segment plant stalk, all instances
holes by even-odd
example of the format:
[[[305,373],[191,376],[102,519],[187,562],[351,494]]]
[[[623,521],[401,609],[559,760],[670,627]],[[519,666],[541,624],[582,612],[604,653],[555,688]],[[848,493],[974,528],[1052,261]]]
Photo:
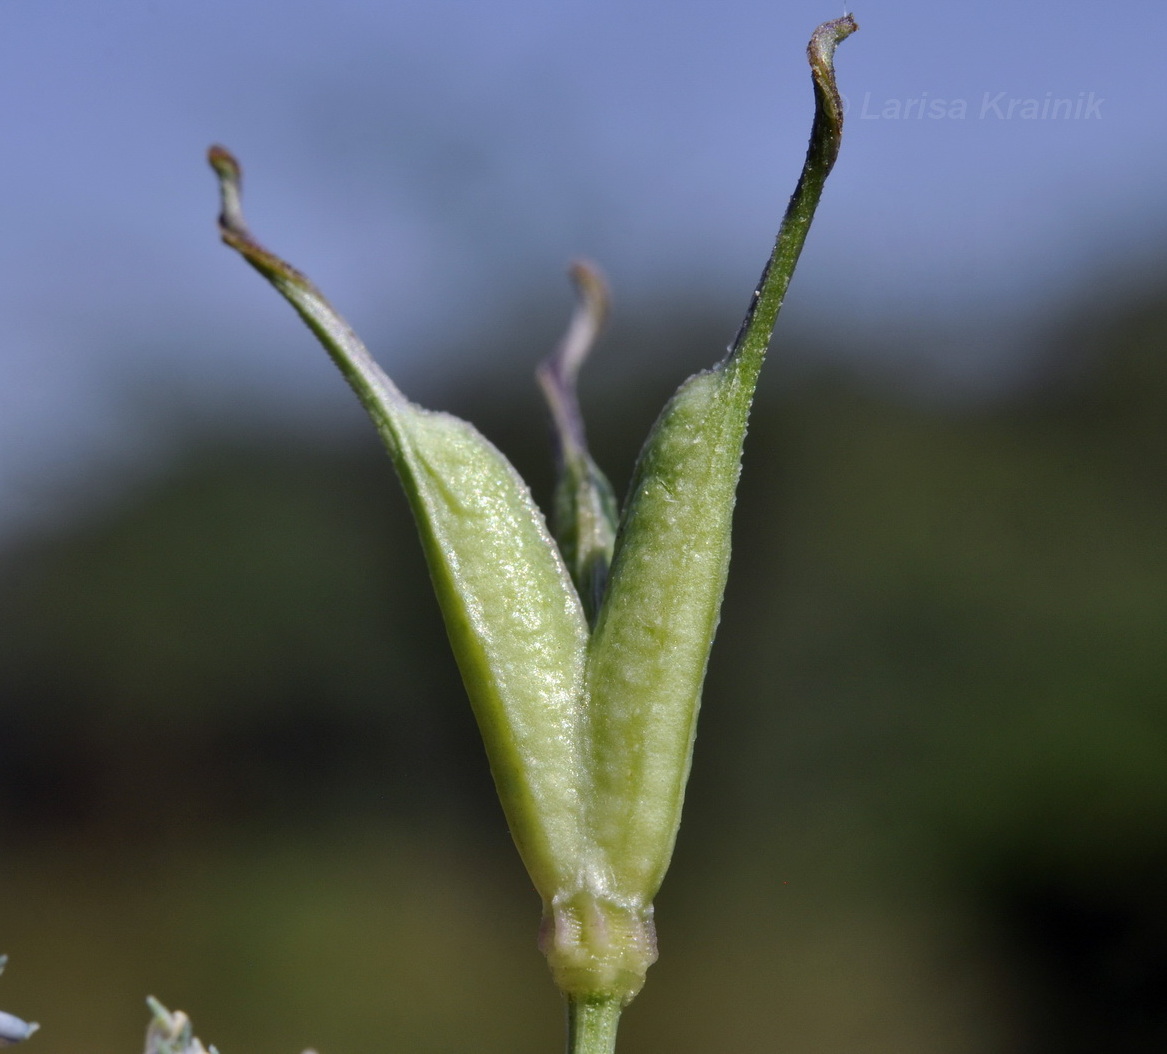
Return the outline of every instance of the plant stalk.
[[[569,997],[567,1005],[567,1054],[614,1054],[618,1024],[623,1005],[619,998]]]

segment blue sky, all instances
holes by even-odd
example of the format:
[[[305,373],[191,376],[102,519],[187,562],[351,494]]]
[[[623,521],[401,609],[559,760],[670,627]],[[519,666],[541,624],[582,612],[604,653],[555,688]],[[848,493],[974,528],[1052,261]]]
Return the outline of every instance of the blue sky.
[[[154,385],[209,403],[234,385],[261,391],[291,414],[330,414],[345,395],[309,353],[289,311],[216,241],[214,184],[202,156],[212,141],[227,144],[245,164],[248,214],[260,237],[312,275],[369,338],[382,362],[404,382],[450,365],[429,356],[505,316],[515,303],[540,298],[569,307],[563,266],[579,254],[602,262],[622,302],[700,289],[726,310],[726,338],[732,334],[801,163],[812,109],[803,49],[814,25],[842,10],[804,2],[645,0],[424,0],[311,2],[3,0],[0,4],[0,118],[6,161],[0,173],[0,319],[0,524],[17,519],[91,466],[149,438],[127,412],[127,392]],[[1010,372],[1010,324],[1031,308],[1067,296],[1092,269],[1161,256],[1167,221],[1162,197],[1165,9],[1159,4],[944,2],[854,5],[861,31],[838,52],[839,83],[850,104],[845,143],[790,299],[786,324],[806,324],[829,302],[831,322],[858,334],[916,328],[948,334],[924,368],[973,384]]]

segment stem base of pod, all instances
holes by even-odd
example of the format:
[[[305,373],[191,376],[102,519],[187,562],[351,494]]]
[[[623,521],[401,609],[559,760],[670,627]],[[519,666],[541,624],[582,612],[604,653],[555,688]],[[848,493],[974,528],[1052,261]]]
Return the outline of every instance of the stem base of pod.
[[[623,1006],[620,1000],[615,998],[569,998],[567,1010],[568,1025],[567,1054],[614,1054],[618,1023]]]

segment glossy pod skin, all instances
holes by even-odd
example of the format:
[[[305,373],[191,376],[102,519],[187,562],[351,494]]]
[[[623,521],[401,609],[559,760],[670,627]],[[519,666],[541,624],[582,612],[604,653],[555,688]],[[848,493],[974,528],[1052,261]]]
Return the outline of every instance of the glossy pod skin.
[[[484,740],[509,827],[545,908],[540,943],[572,1008],[571,1028],[614,1031],[618,1009],[637,993],[656,954],[651,905],[672,856],[691,757],[699,701],[729,564],[732,513],[750,404],[777,315],[827,175],[837,154],[843,118],[832,67],[834,46],[857,28],[851,16],[821,25],[808,47],[817,107],[807,161],[744,323],[724,360],[685,382],[667,405],[644,446],[618,527],[610,486],[588,454],[574,389],[575,377],[601,324],[607,299],[597,271],[580,263],[573,272],[582,302],[565,342],[538,372],[555,424],[561,475],[556,521],[557,545],[524,484],[502,454],[467,422],[411,404],[379,368],[358,338],[306,277],[255,242],[242,218],[239,165],[224,148],[212,147],[209,159],[221,183],[221,236],[289,300],[323,344],[371,415],[387,447],[412,507],[449,637]]]

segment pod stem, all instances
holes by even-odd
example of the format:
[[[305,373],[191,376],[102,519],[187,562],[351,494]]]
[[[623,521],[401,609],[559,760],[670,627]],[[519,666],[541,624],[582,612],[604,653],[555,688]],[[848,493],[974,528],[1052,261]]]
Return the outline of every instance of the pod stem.
[[[567,1054],[612,1054],[615,1050],[617,1027],[624,1004],[617,998],[600,998],[569,997],[567,1007]]]

